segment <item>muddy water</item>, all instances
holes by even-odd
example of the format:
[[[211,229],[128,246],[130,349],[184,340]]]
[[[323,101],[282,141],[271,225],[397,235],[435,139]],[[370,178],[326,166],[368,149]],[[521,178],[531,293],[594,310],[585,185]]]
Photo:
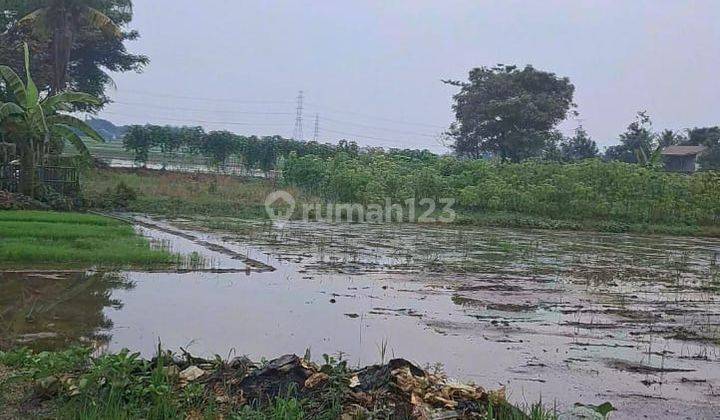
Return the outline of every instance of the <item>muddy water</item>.
[[[422,364],[438,364],[451,376],[492,387],[506,386],[511,399],[520,404],[540,399],[563,410],[576,402],[595,404],[609,401],[619,408],[618,418],[635,418],[639,416],[711,418],[720,412],[720,240],[488,229],[290,223],[281,227],[228,219],[160,221],[141,218],[140,230],[184,253],[199,252],[204,258],[204,268],[180,273],[116,272],[0,273],[0,323],[5,335],[38,347],[52,347],[84,339],[103,349],[133,348],[151,356],[159,339],[165,347],[207,355],[246,354],[256,359],[309,349],[315,359],[326,353],[340,355],[352,363],[369,364],[400,355]]]

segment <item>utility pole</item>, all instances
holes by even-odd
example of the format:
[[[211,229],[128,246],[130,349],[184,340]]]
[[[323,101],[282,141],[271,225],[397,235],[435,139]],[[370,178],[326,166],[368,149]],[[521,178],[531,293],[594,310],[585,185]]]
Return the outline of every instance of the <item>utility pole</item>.
[[[319,137],[319,115],[317,112],[315,116],[314,133],[313,140],[317,142]]]
[[[297,99],[296,119],[293,134],[293,139],[296,140],[303,141],[303,91],[300,89]]]

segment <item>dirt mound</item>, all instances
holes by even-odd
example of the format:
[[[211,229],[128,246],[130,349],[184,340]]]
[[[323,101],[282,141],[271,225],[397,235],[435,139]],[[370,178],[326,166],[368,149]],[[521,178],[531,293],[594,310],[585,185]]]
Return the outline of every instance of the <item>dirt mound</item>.
[[[195,369],[209,368],[210,362],[194,359],[194,364],[179,363],[181,383],[197,382],[205,385],[206,392],[214,394],[216,402],[223,404],[261,406],[270,403],[277,397],[293,397],[315,402],[315,406],[319,409],[330,404],[342,405],[343,418],[391,417],[396,418],[486,418],[489,411],[495,416],[518,416],[513,418],[525,418],[524,414],[505,401],[504,390],[489,392],[480,387],[453,382],[441,374],[429,372],[404,359],[394,359],[383,365],[374,365],[359,369],[349,369],[344,362],[318,365],[295,355],[286,355],[259,366],[244,358],[237,358],[201,375],[197,377]],[[192,380],[184,379],[183,374],[191,375],[190,371],[194,371]]]

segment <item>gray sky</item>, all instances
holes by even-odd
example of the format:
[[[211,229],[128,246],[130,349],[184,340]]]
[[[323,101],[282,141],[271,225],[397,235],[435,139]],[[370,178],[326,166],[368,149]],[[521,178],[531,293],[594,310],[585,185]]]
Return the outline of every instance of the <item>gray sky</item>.
[[[638,110],[647,109],[657,130],[720,124],[720,1],[630,0],[581,1],[381,0],[349,1],[135,0],[135,16],[132,27],[141,31],[141,40],[130,43],[130,50],[150,55],[152,62],[143,74],[114,75],[118,90],[110,94],[117,102],[100,115],[117,123],[143,123],[203,125],[207,129],[226,129],[243,134],[292,136],[297,92],[305,90],[304,138],[313,138],[315,113],[320,113],[320,140],[356,139],[359,143],[392,147],[417,147],[443,151],[436,138],[452,121],[451,98],[456,89],[439,82],[443,78],[465,79],[470,68],[498,63],[528,65],[569,77],[576,87],[575,98],[583,125],[601,146],[612,145]],[[569,120],[560,127],[568,134],[579,122]]]

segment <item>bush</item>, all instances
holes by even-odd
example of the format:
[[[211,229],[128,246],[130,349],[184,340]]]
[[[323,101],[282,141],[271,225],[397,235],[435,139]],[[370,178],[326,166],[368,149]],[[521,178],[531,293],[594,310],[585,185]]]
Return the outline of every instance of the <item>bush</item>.
[[[137,191],[125,183],[121,181],[113,187],[109,187],[104,191],[98,194],[90,194],[85,197],[85,202],[88,207],[106,209],[127,209],[138,197]]]
[[[76,207],[73,199],[58,192],[49,186],[42,185],[38,187],[38,197],[40,201],[48,205],[50,209],[58,211],[71,211]]]
[[[422,159],[386,154],[366,154],[354,156],[341,153],[325,160],[311,155],[300,157],[291,155],[284,164],[283,179],[285,183],[299,187],[331,201],[382,204],[386,196],[398,204],[410,198],[457,198],[457,208],[472,212],[503,212],[557,219],[609,221],[608,228],[617,231],[625,231],[628,224],[658,224],[691,225],[716,223],[720,214],[720,172],[704,172],[688,176],[633,164],[590,160],[569,164],[540,162],[502,163],[485,160],[459,160],[449,157],[426,157]]]

